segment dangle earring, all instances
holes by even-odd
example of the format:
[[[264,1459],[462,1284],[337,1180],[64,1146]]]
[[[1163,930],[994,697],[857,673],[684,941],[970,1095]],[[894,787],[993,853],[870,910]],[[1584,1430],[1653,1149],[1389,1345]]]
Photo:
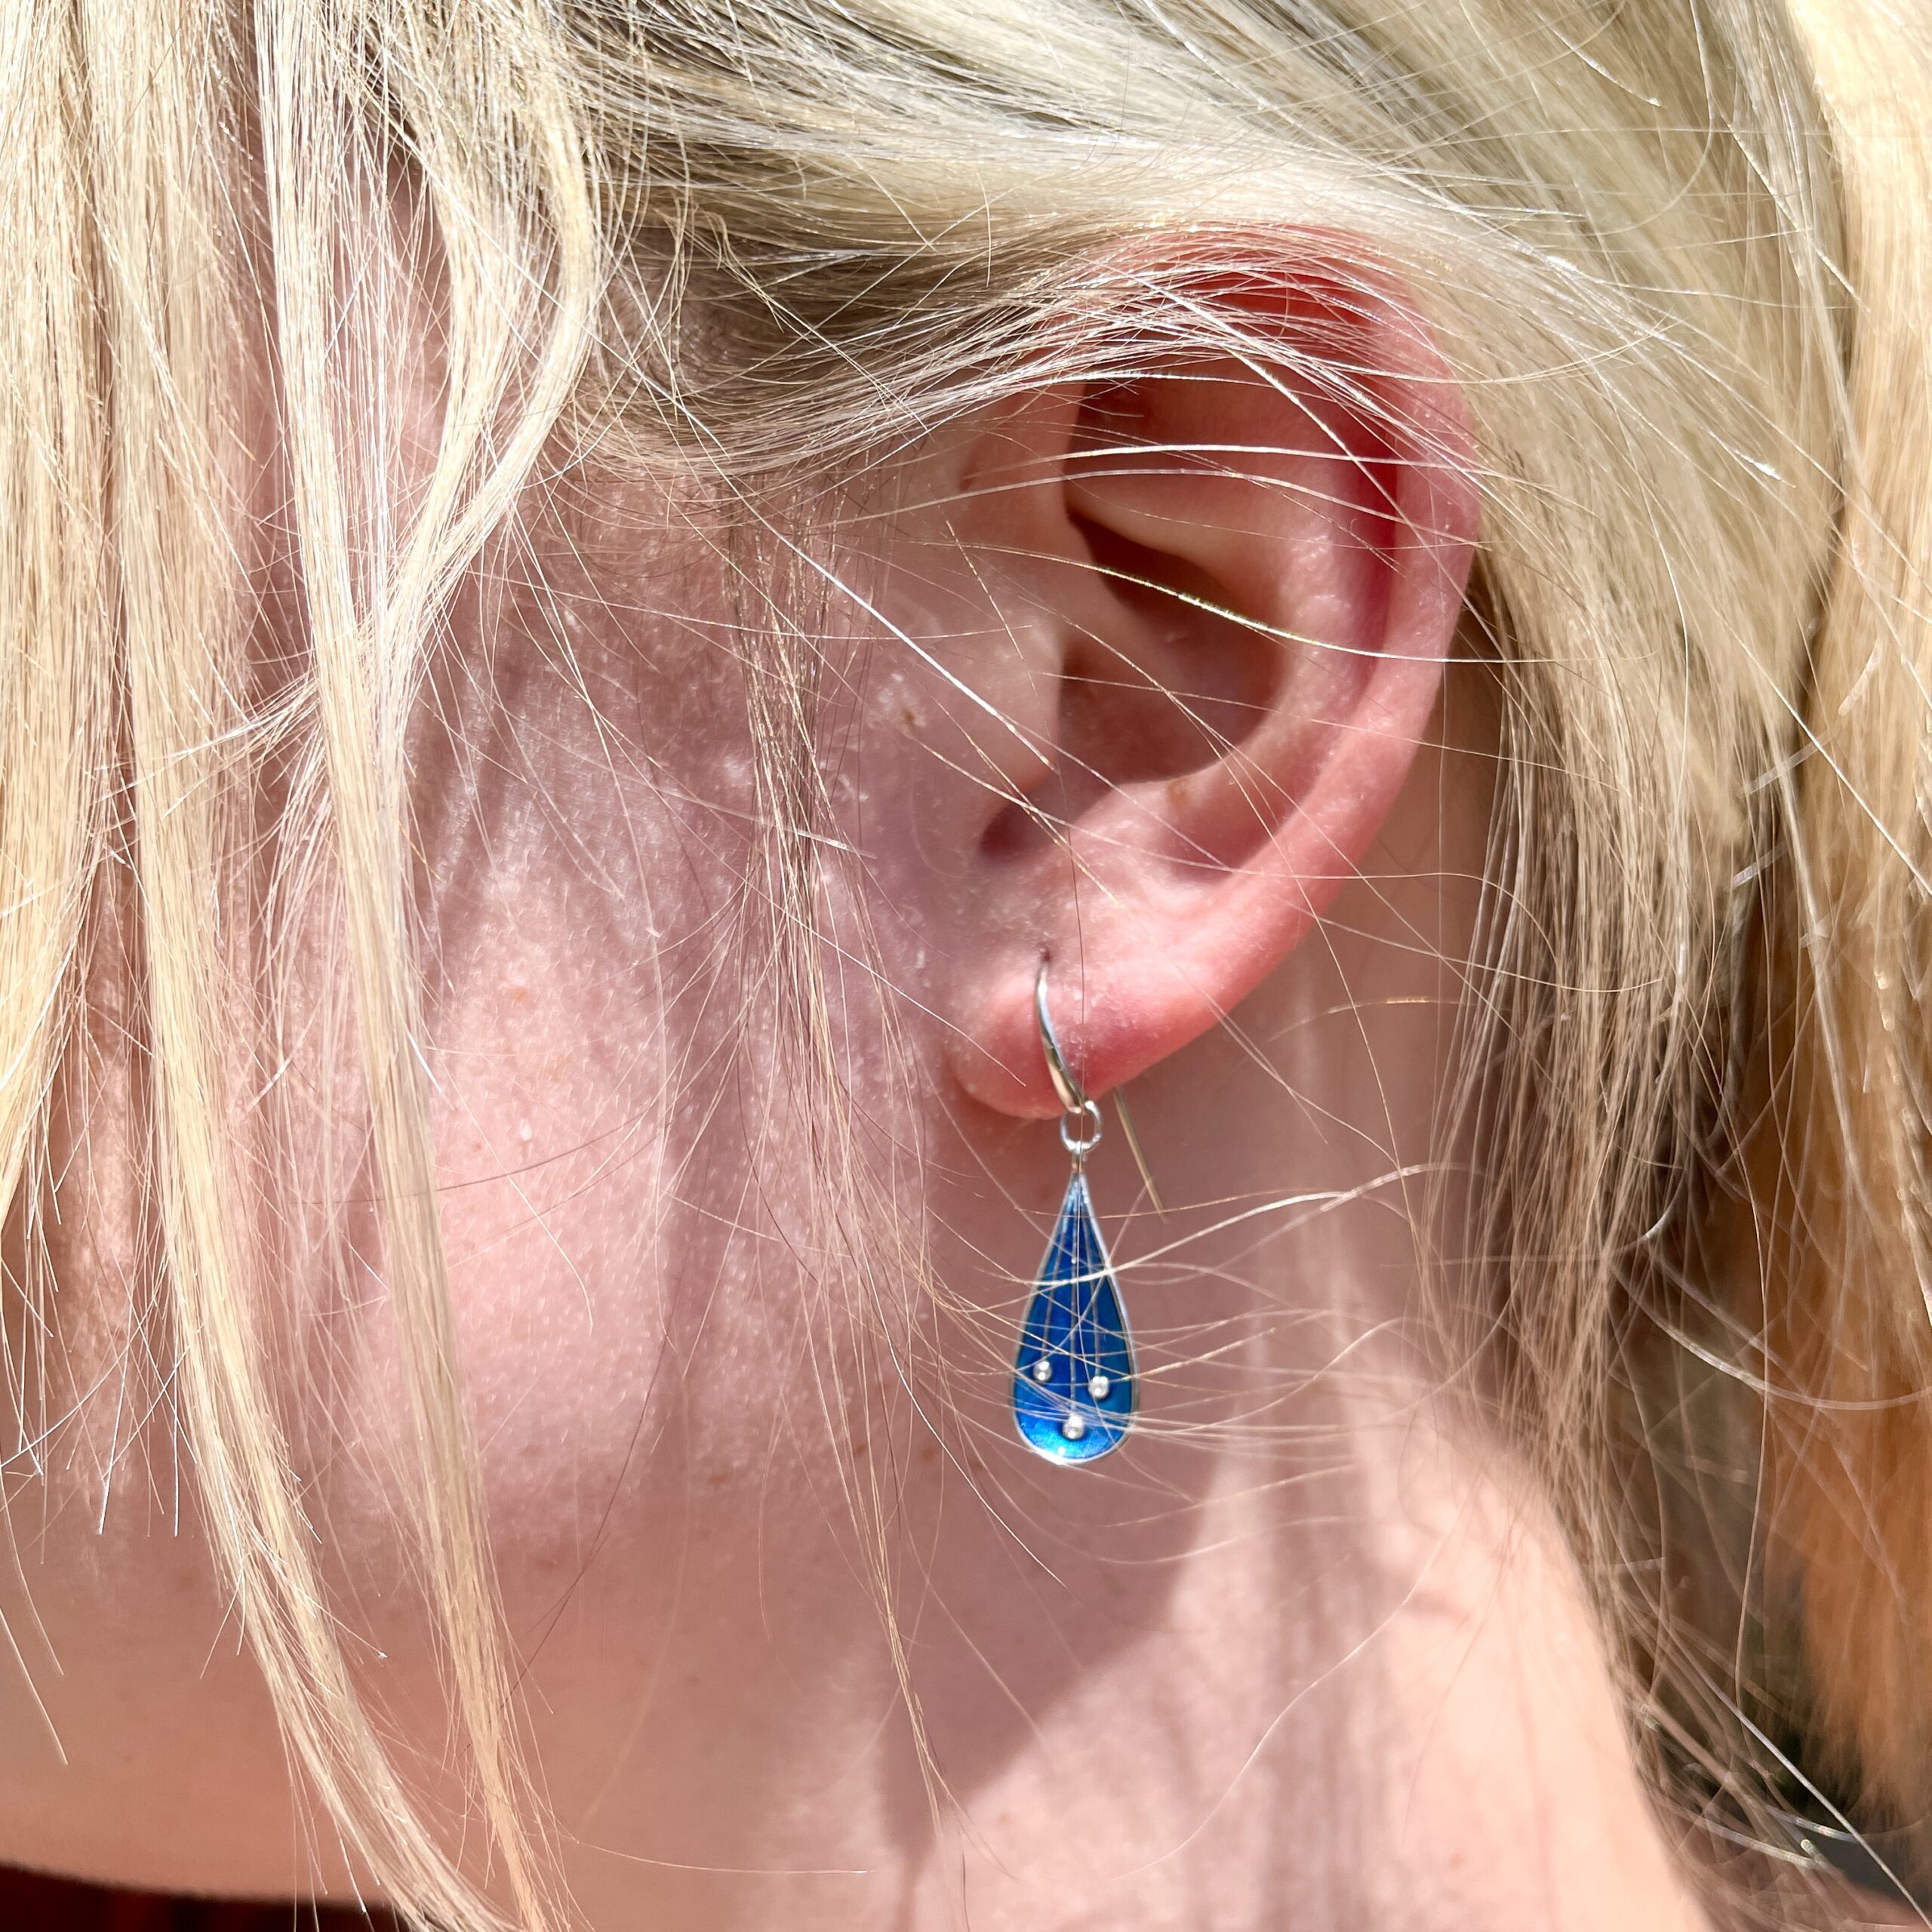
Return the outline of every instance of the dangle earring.
[[[1047,1071],[1065,1112],[1059,1132],[1072,1161],[1069,1184],[1023,1323],[1012,1395],[1015,1423],[1023,1441],[1046,1458],[1061,1464],[1089,1462],[1118,1447],[1130,1428],[1136,1399],[1136,1377],[1131,1337],[1113,1270],[1093,1210],[1085,1172],[1086,1158],[1102,1138],[1102,1114],[1069,1068],[1053,1025],[1047,997],[1047,968],[1042,963],[1035,985],[1036,1016]]]

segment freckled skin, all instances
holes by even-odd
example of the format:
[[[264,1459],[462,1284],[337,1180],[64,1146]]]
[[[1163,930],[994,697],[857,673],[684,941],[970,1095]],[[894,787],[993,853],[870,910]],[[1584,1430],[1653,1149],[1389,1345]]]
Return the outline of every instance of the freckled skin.
[[[1375,1192],[1262,1241],[1228,1206],[1358,1186],[1427,1153],[1454,974],[1473,909],[1485,820],[1480,702],[1444,709],[1475,755],[1426,754],[1333,919],[1238,1014],[1241,1038],[1214,1033],[1134,1084],[1136,1122],[1170,1211],[1151,1215],[1118,1132],[1094,1155],[1092,1181],[1142,1347],[1143,1432],[1095,1478],[1027,1457],[1002,1409],[1020,1297],[1066,1175],[1053,1126],[994,1113],[946,1083],[944,1029],[919,1004],[958,964],[962,884],[933,860],[980,780],[961,775],[942,690],[863,632],[827,641],[852,678],[838,836],[874,868],[875,941],[904,991],[898,1064],[861,1056],[851,1086],[869,1153],[924,1136],[894,1198],[928,1229],[943,1312],[900,1269],[866,1284],[866,1319],[817,1267],[801,1088],[759,983],[755,786],[728,574],[688,518],[642,499],[618,528],[573,529],[549,559],[573,621],[568,676],[528,609],[500,612],[450,670],[417,756],[442,1215],[509,1619],[570,1883],[595,1931],[950,1926],[1066,1932],[1094,1924],[1610,1932],[1697,1924],[1637,1789],[1593,1635],[1555,1534],[1500,1454],[1439,1403],[1412,1340],[1417,1252],[1405,1220]],[[50,1361],[48,1473],[9,1478],[15,1564],[0,1591],[23,1661],[0,1688],[0,1856],[120,1881],[271,1895],[353,1881],[292,1799],[266,1700],[223,1608],[190,1503],[176,1527],[177,1451],[143,1356],[128,1063],[103,1024],[69,1074],[59,1266],[64,1352]],[[306,1183],[275,1204],[286,1272],[265,1288],[288,1336],[283,1389],[364,1684],[390,1723],[435,1757],[436,1680],[394,1530],[408,1486],[380,1294],[352,1261],[367,1229],[327,1211],[325,1174],[358,1175],[358,1119],[312,1025],[272,1108]],[[875,1470],[891,1502],[889,1586],[935,1764],[952,1801],[934,1815],[882,1628],[848,1472]],[[342,992],[314,933],[297,1017],[314,1021]],[[924,598],[970,618],[973,582],[931,566]],[[909,623],[912,598],[883,574],[878,595]]]

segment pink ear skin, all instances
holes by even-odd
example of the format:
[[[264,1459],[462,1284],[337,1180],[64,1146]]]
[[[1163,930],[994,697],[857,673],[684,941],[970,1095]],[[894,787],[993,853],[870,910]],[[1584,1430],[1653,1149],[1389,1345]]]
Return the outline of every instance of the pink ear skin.
[[[966,1093],[1001,1113],[1042,1118],[1059,1109],[1038,1048],[1032,986],[1042,958],[1068,1058],[1096,1095],[1146,1069],[1212,1026],[1278,965],[1362,860],[1398,794],[1432,715],[1460,618],[1479,518],[1473,451],[1459,392],[1422,322],[1382,275],[1338,259],[1331,246],[1318,258],[1284,255],[1254,276],[1190,291],[1264,323],[1254,353],[1168,362],[1068,406],[1065,390],[1041,395],[1032,441],[1059,439],[1051,486],[980,497],[981,520],[1017,519],[1008,552],[1057,559],[1062,574],[1028,616],[1037,640],[1046,608],[1059,613],[1057,708],[1024,806],[991,809],[981,855],[980,939],[964,949],[953,1009],[952,1066]],[[1067,595],[1067,561],[1086,565],[1084,586]],[[1038,718],[1040,665],[1033,664],[1028,710]],[[1004,448],[1028,429],[1007,419]],[[1044,811],[1062,835],[1032,831]]]

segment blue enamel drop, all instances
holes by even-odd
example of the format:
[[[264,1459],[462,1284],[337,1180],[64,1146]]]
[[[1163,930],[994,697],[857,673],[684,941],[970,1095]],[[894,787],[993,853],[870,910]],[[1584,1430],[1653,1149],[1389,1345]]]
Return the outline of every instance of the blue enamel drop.
[[[1128,1432],[1136,1398],[1136,1377],[1131,1337],[1117,1284],[1091,1204],[1084,1172],[1077,1169],[1071,1180],[1023,1324],[1014,1380],[1013,1407],[1018,1432],[1027,1445],[1054,1462],[1069,1464],[1091,1461],[1115,1449]]]

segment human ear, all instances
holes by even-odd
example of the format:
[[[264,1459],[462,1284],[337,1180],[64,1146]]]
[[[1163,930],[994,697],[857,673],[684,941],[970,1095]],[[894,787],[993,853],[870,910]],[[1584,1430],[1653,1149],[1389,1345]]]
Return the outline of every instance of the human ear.
[[[1043,960],[1068,1057],[1090,1092],[1100,1093],[1173,1053],[1216,1023],[1279,964],[1362,860],[1401,786],[1431,716],[1462,607],[1478,515],[1470,444],[1459,394],[1422,321],[1385,277],[1326,246],[1189,279],[1182,299],[1231,345],[1198,352],[1166,344],[1096,380],[1047,386],[1004,411],[963,457],[955,537],[996,559],[1008,659],[977,681],[977,698],[1025,743],[971,808],[950,1011],[952,1069],[968,1094],[1003,1112],[1037,1116],[1057,1109],[1037,1042],[1033,986]]]

